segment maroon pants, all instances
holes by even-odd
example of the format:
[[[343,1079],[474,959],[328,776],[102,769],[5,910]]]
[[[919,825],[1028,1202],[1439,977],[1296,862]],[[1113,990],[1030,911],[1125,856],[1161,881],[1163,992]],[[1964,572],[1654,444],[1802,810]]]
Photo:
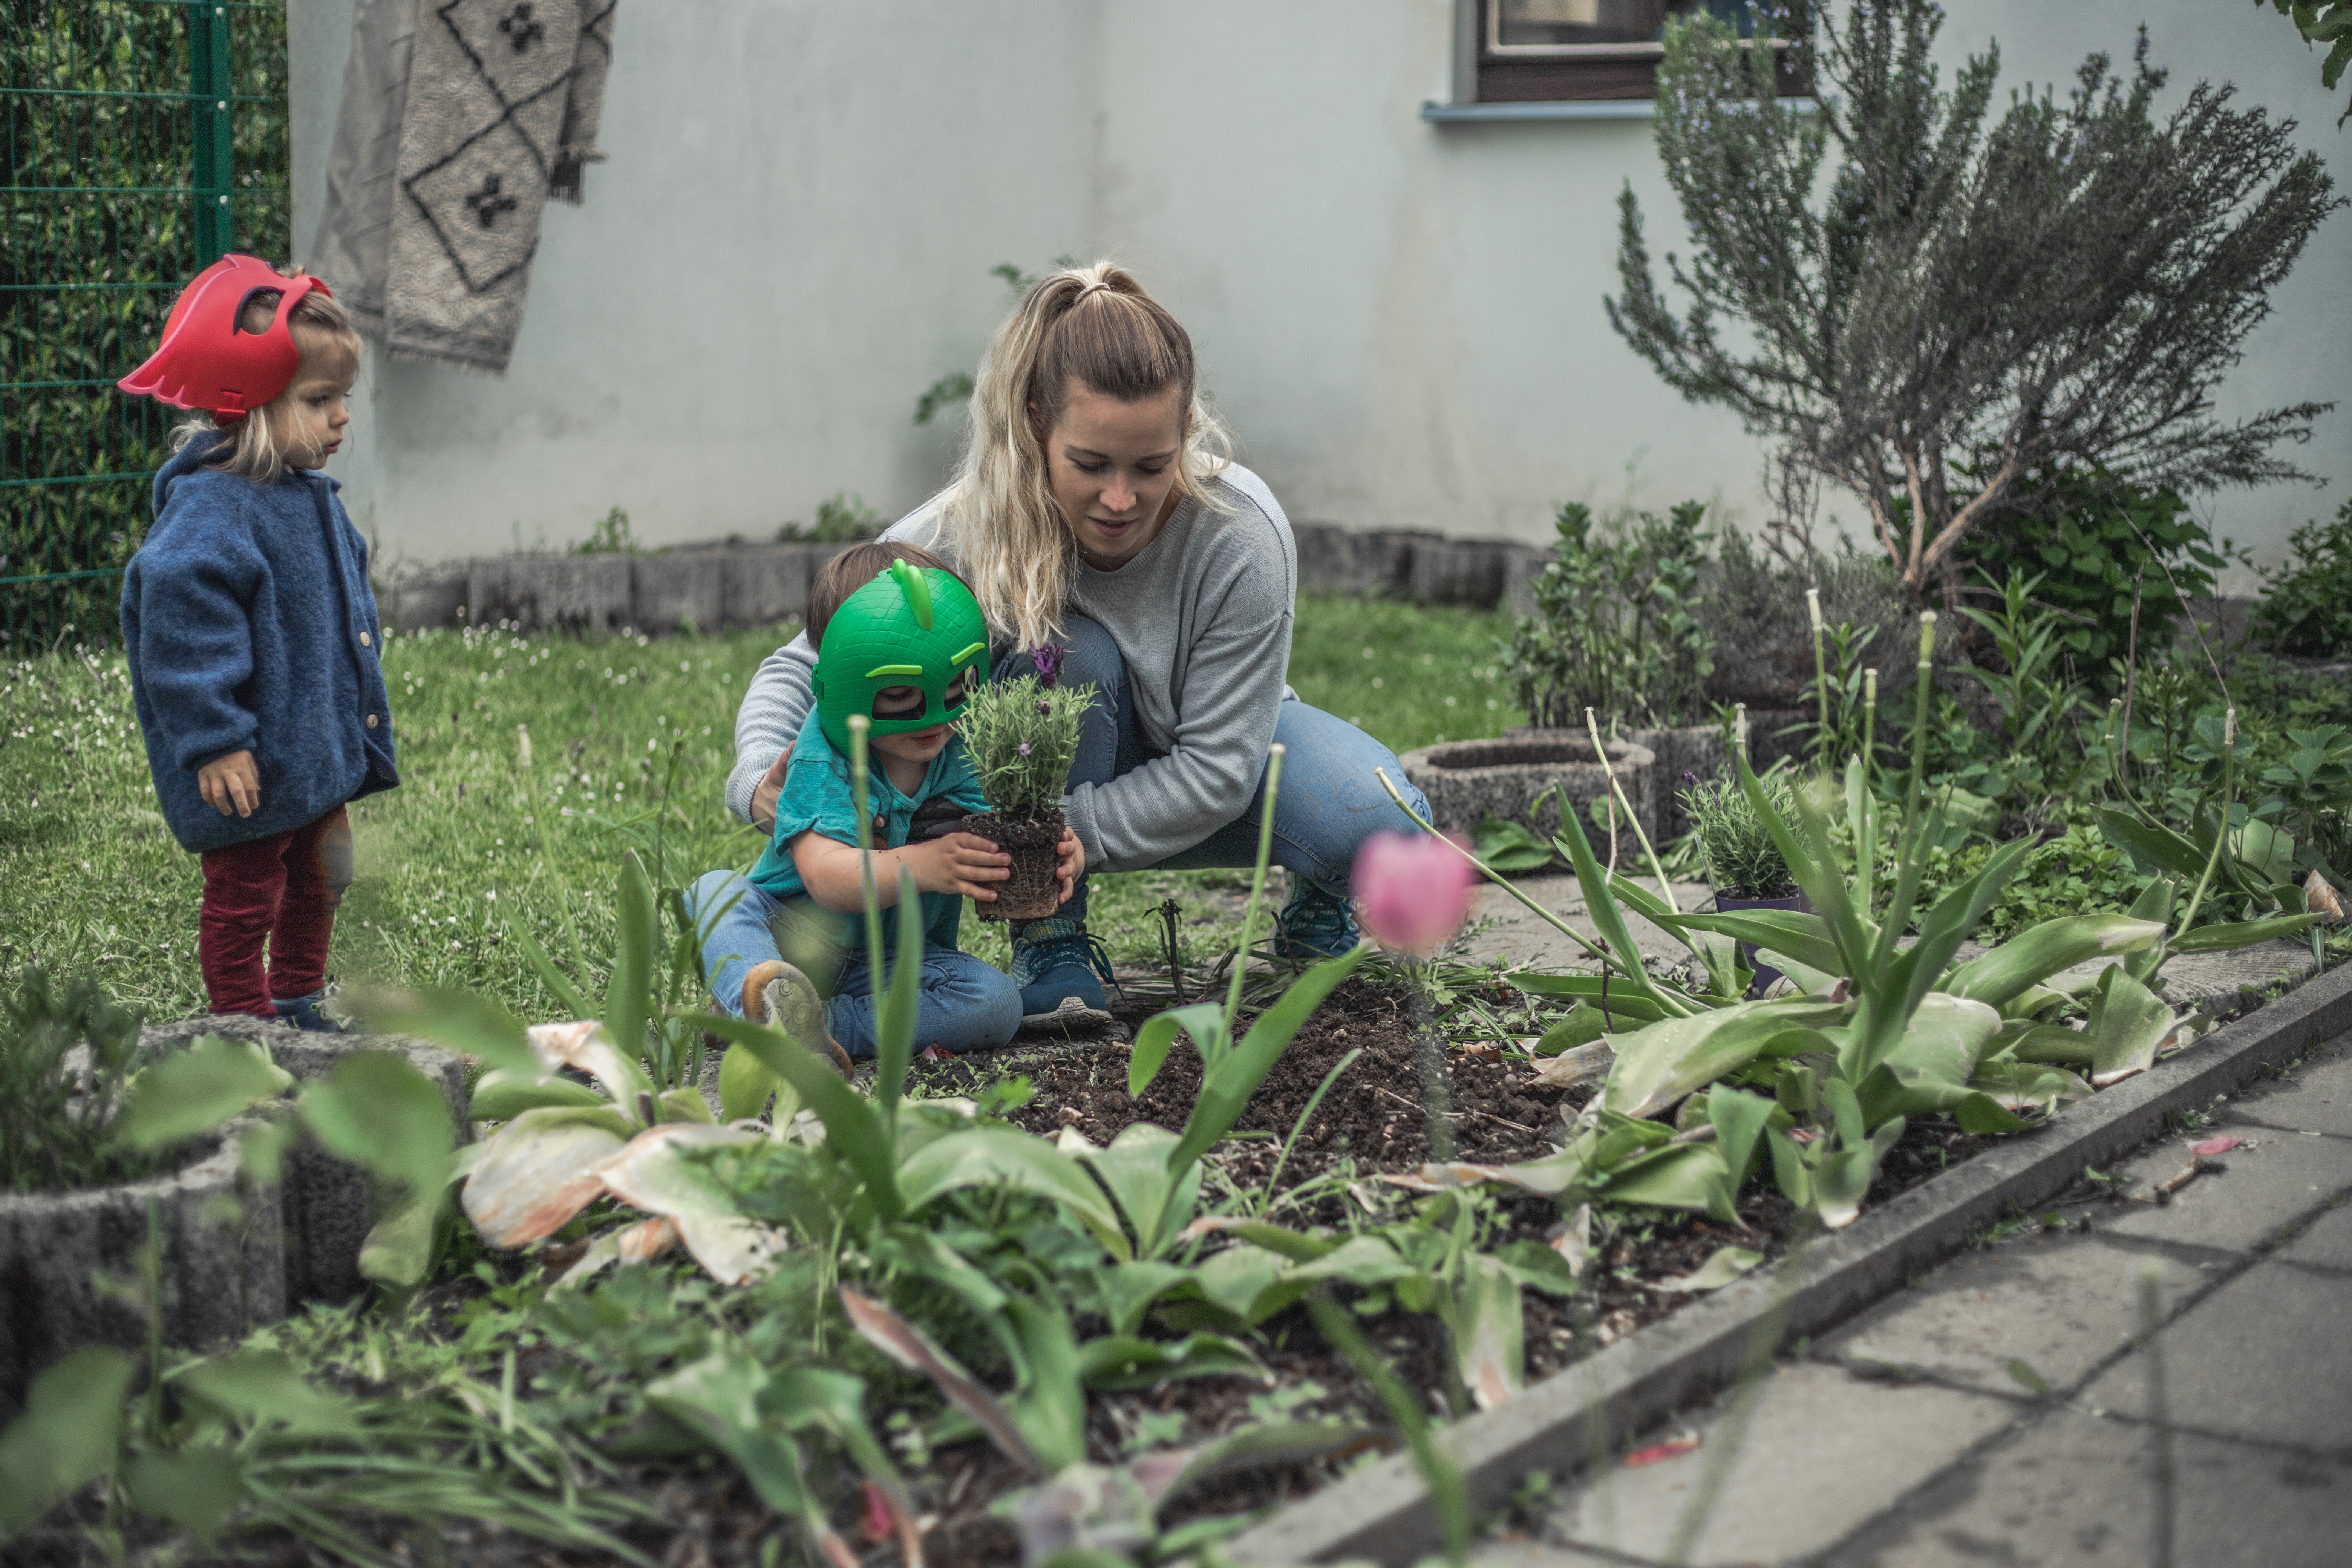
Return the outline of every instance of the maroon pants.
[[[304,827],[202,854],[204,889],[199,925],[198,962],[214,1013],[275,1016],[273,998],[296,999],[322,989],[334,914],[352,876],[352,838],[345,810],[341,805]]]

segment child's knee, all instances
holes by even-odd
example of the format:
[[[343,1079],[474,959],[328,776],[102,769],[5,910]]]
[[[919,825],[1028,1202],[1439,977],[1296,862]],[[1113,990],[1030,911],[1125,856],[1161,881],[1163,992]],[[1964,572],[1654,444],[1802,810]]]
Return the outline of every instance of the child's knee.
[[[742,879],[739,872],[723,868],[705,873],[691,885],[687,899],[689,911],[699,918],[708,910],[724,900],[731,885]]]

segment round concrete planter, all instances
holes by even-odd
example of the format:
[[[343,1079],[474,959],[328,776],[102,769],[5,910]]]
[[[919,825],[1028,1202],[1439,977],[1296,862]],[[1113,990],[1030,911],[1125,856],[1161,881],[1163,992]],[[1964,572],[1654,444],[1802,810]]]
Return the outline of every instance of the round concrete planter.
[[[1487,816],[1519,822],[1547,839],[1559,829],[1556,797],[1536,800],[1559,784],[1577,808],[1601,798],[1609,791],[1608,777],[1586,736],[1569,731],[1538,731],[1499,739],[1448,742],[1411,752],[1399,760],[1406,776],[1428,799],[1433,825],[1441,831],[1469,836]],[[1654,756],[1648,749],[1627,742],[1606,742],[1609,760],[1636,808],[1654,787]],[[1630,827],[1621,827],[1625,851],[1635,852]],[[1595,846],[1605,856],[1606,845]]]
[[[194,1142],[174,1172],[142,1180],[78,1191],[0,1195],[0,1415],[18,1409],[32,1376],[78,1346],[99,1342],[138,1352],[146,1344],[147,1328],[140,1308],[104,1288],[109,1279],[135,1289],[153,1209],[162,1242],[161,1320],[165,1343],[200,1349],[228,1342],[286,1315],[286,1275],[278,1190],[247,1181],[240,1174],[235,1128]]]
[[[1716,777],[1727,763],[1727,750],[1721,731],[1712,724],[1673,728],[1635,730],[1625,734],[1623,740],[1654,754],[1654,765],[1643,779],[1641,789],[1628,788],[1645,830],[1660,849],[1689,830],[1692,823],[1679,804],[1686,773],[1704,782]],[[1580,737],[1582,731],[1532,726],[1516,726],[1504,730],[1505,740],[1542,740]]]
[[[374,1220],[367,1176],[359,1167],[328,1154],[306,1136],[291,1152],[281,1173],[286,1300],[289,1307],[313,1301],[338,1303],[351,1300],[365,1288],[358,1270],[358,1252]],[[257,1042],[268,1051],[275,1063],[300,1082],[323,1076],[354,1051],[377,1050],[400,1056],[444,1091],[458,1142],[468,1141],[463,1063],[456,1055],[404,1037],[307,1033],[247,1015],[193,1018],[142,1029],[141,1049],[148,1054],[182,1047],[206,1034]]]

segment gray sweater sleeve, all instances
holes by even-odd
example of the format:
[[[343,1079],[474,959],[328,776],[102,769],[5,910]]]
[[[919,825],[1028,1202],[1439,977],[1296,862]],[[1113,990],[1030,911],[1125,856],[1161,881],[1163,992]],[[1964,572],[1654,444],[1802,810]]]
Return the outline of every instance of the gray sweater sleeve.
[[[738,757],[724,787],[726,807],[738,821],[750,823],[752,797],[764,773],[796,739],[813,707],[813,676],[817,657],[804,632],[762,660],[740,705],[733,736]],[[932,506],[928,504],[885,531],[884,537],[937,548]]]
[[[726,807],[738,821],[750,823],[752,796],[765,773],[796,738],[813,706],[812,679],[816,656],[803,632],[766,658],[761,664],[739,708],[734,732],[737,759],[725,784]]]

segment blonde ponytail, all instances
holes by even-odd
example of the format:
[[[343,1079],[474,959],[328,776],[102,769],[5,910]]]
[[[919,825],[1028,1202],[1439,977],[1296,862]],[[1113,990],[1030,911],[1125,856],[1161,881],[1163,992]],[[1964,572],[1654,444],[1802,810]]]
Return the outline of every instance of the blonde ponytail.
[[[994,631],[1026,649],[1058,635],[1078,559],[1073,528],[1049,490],[1045,437],[1063,414],[1072,379],[1119,402],[1139,402],[1175,390],[1187,414],[1183,448],[1174,484],[1176,494],[1214,508],[1220,505],[1204,487],[1230,460],[1229,435],[1200,395],[1190,336],[1128,270],[1108,260],[1051,273],[1034,285],[998,331],[978,369],[961,462],[942,499],[942,510],[959,564]]]

